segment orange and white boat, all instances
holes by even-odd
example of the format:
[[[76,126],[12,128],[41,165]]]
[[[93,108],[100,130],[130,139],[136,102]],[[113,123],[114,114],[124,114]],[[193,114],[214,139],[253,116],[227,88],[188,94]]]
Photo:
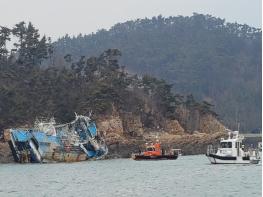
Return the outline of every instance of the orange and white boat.
[[[137,160],[173,160],[177,159],[179,155],[178,153],[179,152],[174,149],[172,149],[169,151],[168,152],[161,148],[161,144],[158,142],[154,143],[149,143],[151,144],[146,143],[146,150],[143,152],[132,154],[132,159]]]

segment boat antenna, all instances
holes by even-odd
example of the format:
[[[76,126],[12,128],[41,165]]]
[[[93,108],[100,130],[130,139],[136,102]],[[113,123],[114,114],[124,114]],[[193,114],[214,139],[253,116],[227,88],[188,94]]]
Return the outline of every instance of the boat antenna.
[[[92,109],[90,112],[89,110],[89,117],[91,117],[92,113]]]
[[[76,118],[78,116],[76,112],[74,112]]]
[[[235,120],[238,132],[239,130],[239,107],[236,108],[235,116]]]

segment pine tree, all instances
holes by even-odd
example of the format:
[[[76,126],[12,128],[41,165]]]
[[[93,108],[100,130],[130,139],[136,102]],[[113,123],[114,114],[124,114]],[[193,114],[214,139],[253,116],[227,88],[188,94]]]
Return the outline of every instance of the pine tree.
[[[14,44],[15,48],[16,47],[19,54],[18,61],[19,62],[23,64],[38,65],[45,59],[48,58],[53,51],[50,39],[48,44],[46,37],[44,35],[41,39],[38,29],[37,29],[33,26],[31,22],[30,21],[27,27],[24,21],[19,23],[20,24],[16,24],[12,31],[14,36],[18,38],[19,42]]]
[[[7,41],[10,41],[10,37],[11,31],[10,29],[2,26],[0,26],[0,62],[3,61],[7,60],[8,54],[8,50],[6,46]]]

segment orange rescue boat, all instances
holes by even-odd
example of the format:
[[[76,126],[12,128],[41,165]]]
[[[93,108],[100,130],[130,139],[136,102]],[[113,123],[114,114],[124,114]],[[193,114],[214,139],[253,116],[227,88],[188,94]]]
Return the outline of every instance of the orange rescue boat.
[[[170,150],[167,154],[165,150],[161,148],[161,144],[158,142],[156,143],[151,143],[150,146],[147,142],[146,145],[146,149],[144,152],[132,154],[132,158],[135,160],[174,160],[178,158],[178,152],[174,151],[174,149]]]

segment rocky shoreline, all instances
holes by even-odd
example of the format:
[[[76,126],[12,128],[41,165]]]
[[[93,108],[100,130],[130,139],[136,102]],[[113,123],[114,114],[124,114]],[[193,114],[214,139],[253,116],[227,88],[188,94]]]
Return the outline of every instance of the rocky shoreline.
[[[221,138],[226,136],[225,127],[217,119],[210,115],[204,116],[200,118],[195,125],[192,124],[192,120],[185,123],[185,124],[176,120],[165,120],[164,127],[150,129],[145,127],[138,117],[131,115],[120,116],[118,113],[107,117],[100,118],[96,120],[98,130],[105,139],[109,150],[108,154],[104,159],[121,158],[129,158],[132,154],[144,149],[145,143],[150,142],[154,142],[158,139],[161,143],[163,148],[168,150],[172,148],[181,149],[183,154],[186,155],[205,154],[208,145],[218,143]],[[7,142],[0,141],[0,163],[7,163],[14,162],[11,151]]]
[[[209,134],[201,133],[190,135],[173,135],[164,133],[158,137],[162,145],[166,149],[173,148],[177,148],[182,149],[183,155],[188,155],[205,154],[207,145],[217,143],[219,139],[226,134],[218,132],[219,133]],[[130,138],[128,139],[124,137],[117,139],[110,138],[106,139],[109,148],[109,152],[105,159],[124,158],[130,158],[131,154],[139,151],[139,149],[143,151],[144,144],[147,142],[156,140],[153,134],[151,135],[147,135],[144,139],[140,138]],[[0,163],[12,163],[14,162],[11,151],[7,142],[1,141],[0,144]]]
[[[187,155],[206,154],[207,146],[211,144],[217,144],[221,137],[225,137],[227,133],[218,132],[213,134],[208,134],[202,133],[190,135],[173,135],[167,134],[159,135],[158,139],[161,143],[164,149],[169,149],[173,148],[182,150],[183,155]],[[146,142],[153,142],[157,139],[153,135],[149,135],[144,139],[124,139],[115,143],[110,144],[109,139],[108,142],[109,152],[107,158],[130,158],[131,154],[139,151],[139,150],[143,150]]]
[[[161,142],[163,149],[169,149],[173,148],[182,150],[183,155],[205,154],[209,144],[215,144],[219,142],[220,138],[224,137],[227,135],[225,126],[214,117],[210,115],[201,116],[195,119],[199,121],[193,121],[187,113],[180,113],[185,114],[181,121],[175,120],[165,120],[162,127],[149,129],[145,128],[139,118],[135,116],[132,116],[124,118],[117,113],[113,116],[109,116],[103,119],[99,119],[97,122],[99,131],[102,132],[105,137],[109,150],[107,158],[129,158],[133,152],[137,152],[144,149],[145,143],[150,142],[155,142],[157,138]]]
[[[211,144],[218,144],[220,138],[228,136],[226,132],[217,132],[212,134],[200,133],[196,133],[191,135],[187,134],[181,135],[173,135],[165,133],[161,134],[158,138],[162,145],[165,149],[176,148],[182,150],[183,155],[189,155],[206,154],[207,146]],[[117,135],[113,136],[113,135],[105,139],[108,145],[109,151],[108,155],[104,159],[129,158],[130,158],[131,154],[139,151],[144,149],[145,142],[154,141],[156,140],[155,133],[145,135],[144,137],[129,138]],[[13,163],[14,161],[11,151],[9,147],[8,142],[0,141],[0,163]],[[257,144],[258,141],[261,141],[261,138],[259,139],[250,140],[248,139],[243,142],[248,145],[253,144]]]

